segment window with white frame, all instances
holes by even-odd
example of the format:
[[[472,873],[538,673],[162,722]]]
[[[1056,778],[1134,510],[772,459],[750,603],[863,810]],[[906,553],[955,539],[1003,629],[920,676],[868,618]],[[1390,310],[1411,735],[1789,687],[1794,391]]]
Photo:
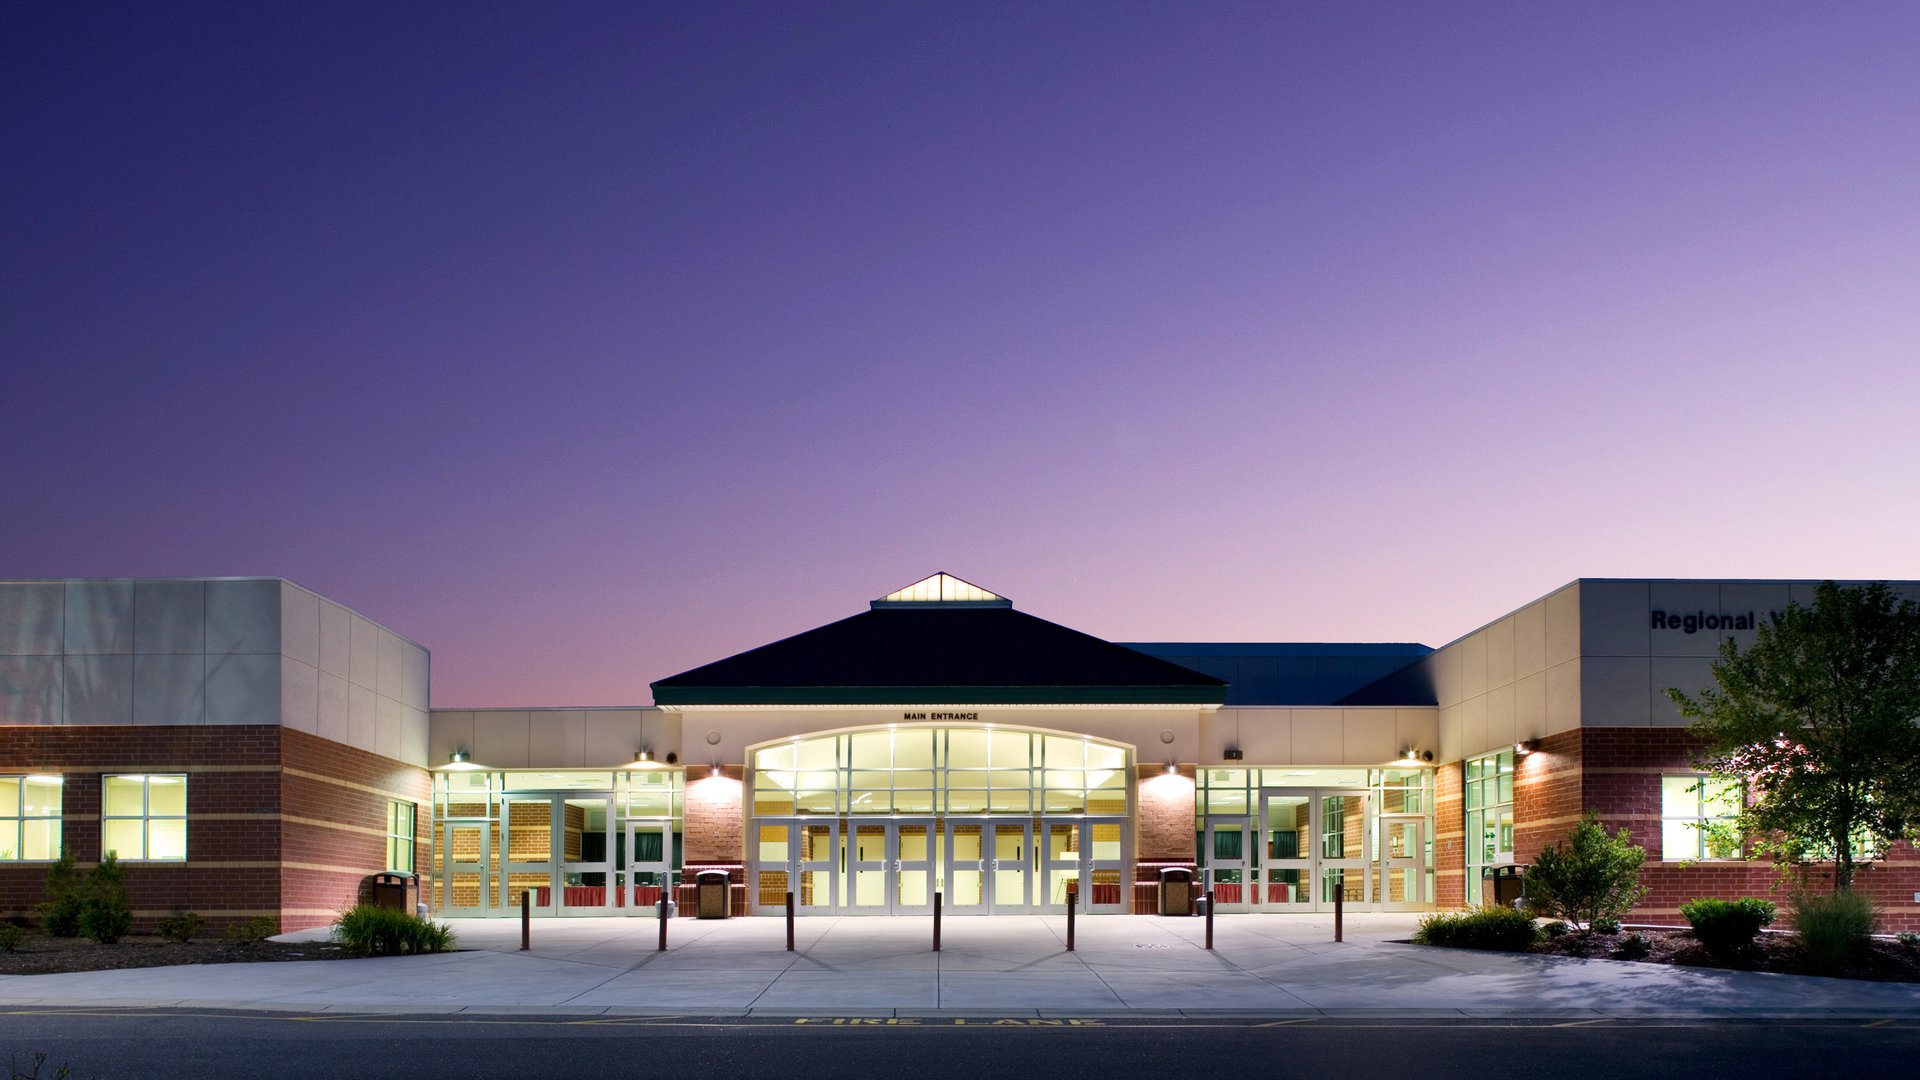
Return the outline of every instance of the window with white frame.
[[[417,807],[413,802],[394,800],[389,803],[387,819],[387,870],[412,873],[415,869],[415,834]]]
[[[1465,761],[1463,766],[1466,861],[1466,899],[1469,904],[1478,904],[1482,899],[1482,876],[1485,868],[1512,863],[1514,847],[1513,789],[1515,757],[1511,749]]]
[[[121,861],[183,861],[186,857],[187,833],[186,810],[186,774],[131,774],[103,776],[103,851],[114,853]]]
[[[53,861],[60,857],[63,786],[63,776],[48,774],[0,775],[0,861]]]
[[[1712,827],[1736,817],[1742,805],[1743,789],[1739,783],[1698,775],[1669,775],[1662,777],[1662,860],[1670,862],[1710,859],[1734,859],[1740,856],[1740,848],[1723,836],[1716,835]]]

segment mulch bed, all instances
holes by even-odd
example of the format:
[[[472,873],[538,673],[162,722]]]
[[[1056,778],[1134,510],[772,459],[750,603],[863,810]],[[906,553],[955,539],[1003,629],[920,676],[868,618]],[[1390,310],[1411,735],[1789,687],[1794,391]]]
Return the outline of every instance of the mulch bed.
[[[1595,934],[1587,938],[1571,933],[1536,944],[1530,951],[1540,954],[1596,959],[1626,960],[1617,954],[1621,942],[1631,934],[1637,933],[1651,941],[1651,954],[1634,962],[1759,971],[1893,982],[1920,982],[1920,949],[1876,938],[1867,954],[1838,969],[1827,969],[1809,961],[1794,935],[1787,933],[1763,933],[1752,948],[1730,958],[1708,952],[1686,929],[1631,929],[1619,934]]]
[[[23,975],[197,964],[345,959],[349,954],[331,943],[289,943],[269,941],[228,942],[217,939],[180,943],[150,936],[130,936],[110,946],[79,938],[57,938],[35,933],[12,952],[0,952],[0,975]]]

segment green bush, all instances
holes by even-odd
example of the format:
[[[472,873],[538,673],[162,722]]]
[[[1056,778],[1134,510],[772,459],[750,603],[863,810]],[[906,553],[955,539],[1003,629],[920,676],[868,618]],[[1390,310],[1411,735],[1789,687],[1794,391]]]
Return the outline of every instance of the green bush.
[[[182,910],[177,910],[168,916],[161,919],[157,926],[157,934],[167,940],[183,944],[189,943],[204,924],[204,919],[196,913]]]
[[[79,929],[84,936],[104,944],[119,942],[131,930],[133,919],[130,901],[124,881],[124,871],[114,853],[108,852],[93,870],[87,874],[81,891],[82,907],[79,919]]]
[[[10,922],[0,923],[0,951],[9,952],[15,952],[26,940],[28,933],[24,928]]]
[[[450,951],[454,943],[454,932],[445,924],[437,924],[411,913],[368,904],[361,904],[343,913],[333,928],[333,939],[350,953],[360,956],[389,956]]]
[[[1920,948],[1920,934],[1912,931],[1903,931],[1896,935],[1897,942],[1901,945],[1910,948]]]
[[[1564,936],[1572,930],[1569,924],[1561,920],[1554,920],[1544,924],[1541,928],[1546,937],[1550,939],[1556,939]]]
[[[84,875],[76,870],[72,854],[63,848],[59,859],[49,866],[45,886],[45,901],[36,907],[35,912],[43,930],[53,937],[77,937],[80,932],[79,922],[82,909],[82,890]]]
[[[1477,910],[1434,913],[1421,920],[1413,939],[1416,943],[1435,946],[1503,951],[1525,951],[1537,938],[1533,917],[1525,912],[1502,906],[1488,906]]]
[[[1594,920],[1591,926],[1592,931],[1605,935],[1615,935],[1621,932],[1623,925],[1620,919],[1611,917],[1603,917]]]
[[[1817,967],[1838,968],[1866,951],[1879,916],[1870,898],[1852,890],[1842,890],[1828,895],[1801,893],[1793,898],[1795,928],[1805,954]]]
[[[260,915],[247,919],[229,924],[224,933],[224,940],[230,943],[245,944],[264,940],[277,934],[279,930],[278,922],[273,916]]]
[[[1631,843],[1630,833],[1624,828],[1610,838],[1592,811],[1585,812],[1566,840],[1543,848],[1524,877],[1528,905],[1536,912],[1560,917],[1589,934],[1607,921],[1616,924],[1646,895],[1646,888],[1639,883],[1639,873],[1645,858],[1644,849]]]
[[[1680,910],[1692,927],[1693,936],[1711,952],[1724,955],[1737,953],[1751,946],[1761,929],[1774,921],[1776,913],[1775,905],[1763,899],[1749,897],[1732,901],[1710,898],[1699,898],[1683,904]]]
[[[1615,956],[1619,959],[1631,961],[1644,959],[1652,953],[1652,941],[1644,935],[1635,932],[1621,939],[1616,948]]]

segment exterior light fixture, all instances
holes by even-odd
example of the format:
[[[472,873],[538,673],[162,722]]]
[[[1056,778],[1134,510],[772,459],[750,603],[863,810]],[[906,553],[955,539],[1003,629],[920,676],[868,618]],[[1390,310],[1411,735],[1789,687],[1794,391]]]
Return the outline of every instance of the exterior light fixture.
[[[462,750],[456,750],[450,754],[448,762],[444,765],[437,767],[436,771],[460,772],[465,771],[483,771],[486,767],[472,761],[469,752]]]
[[[1431,763],[1434,756],[1432,750],[1420,751],[1408,746],[1404,751],[1401,757],[1390,764],[1397,766],[1417,768]]]
[[[663,769],[669,767],[666,763],[655,761],[649,750],[642,749],[637,751],[632,762],[625,764],[622,768],[633,770],[644,770]]]
[[[1537,741],[1529,739],[1518,742],[1514,745],[1513,749],[1516,756],[1525,756],[1534,752],[1537,748]]]
[[[1177,764],[1170,762],[1166,766],[1165,771],[1167,775],[1173,775],[1177,773]]]

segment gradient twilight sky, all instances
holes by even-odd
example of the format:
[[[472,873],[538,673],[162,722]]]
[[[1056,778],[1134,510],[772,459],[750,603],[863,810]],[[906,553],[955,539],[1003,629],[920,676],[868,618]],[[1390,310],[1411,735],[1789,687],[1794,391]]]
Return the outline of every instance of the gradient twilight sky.
[[[0,8],[0,576],[286,575],[433,648],[436,706],[645,703],[650,680],[862,610],[867,600],[942,568],[1013,598],[1022,609],[1113,640],[1448,640],[1578,576],[1920,576],[1920,4],[1892,3],[958,4],[56,4]]]

